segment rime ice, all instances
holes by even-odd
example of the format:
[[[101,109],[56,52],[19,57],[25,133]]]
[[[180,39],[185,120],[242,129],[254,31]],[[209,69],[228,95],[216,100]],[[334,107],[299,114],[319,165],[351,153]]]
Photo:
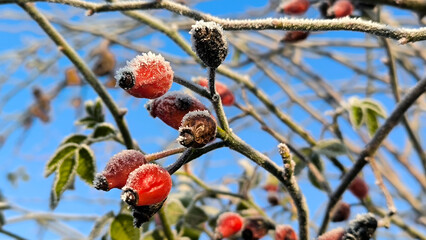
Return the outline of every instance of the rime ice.
[[[117,81],[117,86],[121,87],[134,97],[153,99],[164,95],[170,88],[173,81],[174,73],[169,62],[164,59],[161,55],[157,55],[150,52],[137,56],[131,60],[127,61],[127,65],[116,72],[115,78]],[[130,79],[130,75],[134,81],[130,81]]]

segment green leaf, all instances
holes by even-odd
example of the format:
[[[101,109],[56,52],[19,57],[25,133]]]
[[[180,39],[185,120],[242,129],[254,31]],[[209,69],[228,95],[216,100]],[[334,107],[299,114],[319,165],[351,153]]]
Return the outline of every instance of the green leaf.
[[[382,104],[374,99],[368,98],[362,100],[361,105],[362,108],[367,108],[373,111],[379,116],[383,118],[387,118],[387,114]]]
[[[103,122],[104,123],[99,123],[96,125],[91,137],[93,140],[97,140],[106,139],[112,137],[116,134],[114,127],[112,124]]]
[[[370,136],[373,136],[378,128],[379,126],[379,125],[376,113],[375,111],[369,109],[365,109],[365,120],[368,132],[369,132]]]
[[[191,226],[197,226],[204,222],[208,220],[208,216],[204,211],[204,210],[196,206],[194,206],[187,212],[184,219],[187,224]]]
[[[94,112],[93,113],[94,103],[92,100],[87,100],[87,102],[86,100],[84,104],[85,106],[86,114],[89,116],[93,116]]]
[[[324,139],[326,140],[321,140],[317,142],[317,143],[313,148],[316,153],[326,155],[324,156],[331,157],[335,157],[346,154],[346,149],[345,147],[339,140],[335,139]]]
[[[307,164],[295,154],[292,154],[293,160],[295,163],[296,164],[294,170],[294,175],[299,175],[301,171],[305,168]],[[311,156],[312,150],[309,148],[302,148],[298,151],[307,159],[309,159],[310,154]]]
[[[110,226],[110,235],[112,240],[137,240],[140,238],[140,234],[139,229],[135,228],[133,225],[133,217],[127,214],[118,214],[114,219]]]
[[[363,112],[361,107],[357,106],[351,106],[350,108],[349,115],[351,124],[355,129],[359,129],[362,124],[364,120],[363,119],[364,117]]]
[[[60,146],[53,155],[53,156],[48,162],[46,165],[44,175],[46,177],[48,176],[56,170],[59,163],[65,159],[72,158],[74,158],[75,151],[78,147],[78,145],[74,143],[67,143],[67,144]]]
[[[86,125],[87,128],[93,128],[96,124],[97,123],[94,118],[90,116],[85,116],[87,117],[84,117],[75,122],[76,125]]]
[[[93,240],[95,239],[101,234],[102,230],[114,216],[114,213],[111,211],[109,212],[100,218],[96,220],[96,221],[93,228],[88,237],[89,240]]]
[[[197,240],[199,239],[202,232],[202,231],[199,230],[194,228],[190,228],[185,226],[183,226],[183,232],[182,236],[184,236],[184,238],[189,238],[191,240]],[[181,229],[180,231],[182,231]],[[182,240],[182,238],[180,239]]]
[[[162,240],[167,239],[163,231],[158,229],[157,229],[147,232],[144,234],[142,239],[145,240]]]
[[[324,190],[323,189],[321,185],[317,180],[310,170],[308,170],[308,178],[310,182],[311,182],[313,186],[320,190]]]
[[[93,108],[93,117],[96,122],[104,122],[104,116],[102,106],[102,102],[100,98],[97,98],[95,102],[95,104]]]
[[[185,208],[179,200],[175,199],[172,199],[168,201],[166,206],[165,211],[167,214],[168,220],[170,225],[175,225],[178,221],[185,213]]]
[[[87,139],[87,136],[82,134],[73,134],[71,135],[70,135],[64,138],[64,139],[61,144],[62,145],[66,144],[67,143],[71,143],[80,144]]]
[[[77,173],[80,177],[83,180],[90,185],[92,185],[95,176],[96,170],[96,165],[94,154],[93,152],[88,145],[82,144],[84,145],[80,145],[80,147],[77,152],[76,156],[77,160]]]
[[[54,209],[56,207],[61,195],[72,181],[74,177],[76,170],[76,159],[74,155],[72,157],[64,158],[61,162],[59,168],[56,170],[57,172],[55,181],[53,185],[52,192],[52,200],[51,205]]]

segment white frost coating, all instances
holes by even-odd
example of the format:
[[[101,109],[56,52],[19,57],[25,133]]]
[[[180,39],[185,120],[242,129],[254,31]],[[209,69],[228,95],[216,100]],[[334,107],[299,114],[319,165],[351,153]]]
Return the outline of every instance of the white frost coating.
[[[220,34],[222,37],[224,43],[227,44],[227,41],[226,41],[223,29],[218,23],[212,21],[206,22],[205,22],[202,20],[198,21],[195,24],[191,26],[191,31],[190,29],[189,33],[191,36],[192,48],[195,52],[194,46],[195,44],[194,33],[195,35],[195,30],[200,29],[206,28],[213,29],[217,29]]]
[[[150,71],[156,72],[155,76],[160,76],[161,77],[169,75],[173,76],[174,73],[171,67],[169,62],[165,60],[163,56],[160,54],[157,55],[149,51],[148,53],[142,53],[141,55],[137,55],[136,57],[129,61],[127,61],[126,67],[123,67],[116,71],[114,78],[118,81],[116,81],[116,87],[118,87],[119,80],[121,79],[123,72],[132,72],[135,77],[137,76],[137,70],[142,67],[150,66]],[[158,69],[159,66],[164,66],[164,69]],[[145,83],[152,82],[150,81]]]
[[[206,110],[194,110],[196,111],[191,111],[189,112],[182,118],[181,125],[189,118],[193,117],[200,116],[210,117],[210,113]]]
[[[114,155],[108,162],[105,168],[101,173],[105,176],[113,176],[117,174],[118,173],[123,172],[124,169],[138,166],[139,165],[143,164],[146,162],[144,156],[140,151],[134,150],[122,150],[122,151]]]

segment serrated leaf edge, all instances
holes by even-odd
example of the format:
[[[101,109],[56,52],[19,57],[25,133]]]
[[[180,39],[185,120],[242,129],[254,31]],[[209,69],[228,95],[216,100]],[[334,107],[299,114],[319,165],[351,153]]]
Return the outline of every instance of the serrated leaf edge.
[[[59,152],[65,148],[70,146],[75,145],[76,149],[78,149],[79,145],[74,143],[68,143],[64,145],[63,145],[58,148],[57,149],[47,163],[46,163],[44,172],[44,176],[47,177],[54,172],[57,168],[58,164],[62,162],[64,158],[68,157],[71,154],[68,154],[61,159],[56,164],[52,166],[52,169],[49,169],[48,165]],[[75,155],[75,151],[74,149],[74,153]]]

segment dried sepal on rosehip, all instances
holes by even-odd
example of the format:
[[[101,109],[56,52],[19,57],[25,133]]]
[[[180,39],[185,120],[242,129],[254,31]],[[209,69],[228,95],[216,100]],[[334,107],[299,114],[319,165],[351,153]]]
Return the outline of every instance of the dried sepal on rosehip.
[[[349,16],[351,15],[354,9],[353,5],[352,4],[349,0],[338,0],[327,10],[327,14],[329,17],[340,18],[344,17]]]
[[[190,147],[199,148],[204,146],[215,139],[217,126],[216,122],[207,110],[202,111],[196,110],[188,113],[183,117],[181,125],[179,129],[180,135],[177,140],[180,144],[186,147]]]
[[[127,180],[126,185],[122,188],[123,192],[121,196],[122,200],[132,206],[140,206],[156,204],[164,201],[167,197],[171,189],[172,185],[172,180],[169,172],[160,166],[156,164],[149,163],[143,165],[131,172]]]
[[[216,80],[215,83],[216,90],[219,95],[221,98],[222,104],[225,106],[231,106],[234,104],[235,100],[234,94],[229,89],[226,85]],[[195,82],[204,87],[208,88],[208,86],[209,84],[207,79],[205,78],[197,78],[199,79],[195,79]]]
[[[355,195],[358,199],[362,200],[366,198],[368,194],[369,188],[365,181],[360,177],[358,175],[351,183],[348,188],[354,196]]]
[[[97,174],[93,183],[94,187],[99,190],[108,191],[113,188],[118,188],[120,189],[126,184],[129,174],[140,166],[147,163],[144,154],[136,150],[124,150],[112,157],[108,162],[105,168],[102,172]]]
[[[166,124],[177,130],[180,126],[183,118],[188,112],[198,110],[202,111],[207,109],[200,101],[193,97],[187,94],[180,92],[170,92],[162,96],[150,101],[145,105],[146,109],[149,111],[151,116],[160,118]]]
[[[345,233],[345,230],[342,228],[338,228],[331,230],[319,236],[317,240],[341,240]]]
[[[271,230],[275,229],[275,225],[266,219],[265,219],[261,217],[253,217],[249,218],[245,218],[245,224],[244,228],[242,232],[242,238],[245,240],[252,240],[259,239],[267,235],[268,231]]]
[[[131,206],[132,214],[134,218],[133,223],[134,226],[138,228],[144,223],[149,221],[150,218],[161,209],[166,199],[161,202],[154,204],[150,205],[136,206]]]
[[[307,31],[287,31],[285,35],[281,40],[281,42],[291,43],[295,43],[306,39],[309,36],[309,32]]]
[[[348,219],[350,215],[350,206],[348,203],[341,201],[337,203],[337,204],[331,213],[330,212],[332,222],[339,222],[344,221]]]
[[[218,217],[215,230],[215,239],[219,239],[226,238],[230,237],[240,232],[244,224],[244,220],[239,214],[231,212],[224,212]]]
[[[275,240],[297,240],[298,238],[296,233],[292,227],[288,225],[277,225],[275,229]]]
[[[217,68],[225,59],[227,55],[228,51],[228,45],[226,40],[224,34],[222,27],[218,24],[214,22],[205,22],[202,20],[195,23],[189,33],[191,34],[192,48],[196,53],[198,57],[202,60],[205,65],[211,68]]]
[[[290,15],[301,15],[305,13],[309,8],[310,4],[309,0],[289,0],[291,1],[286,1],[278,8],[280,13],[281,12]]]
[[[150,52],[137,56],[130,61],[128,61],[126,66],[118,70],[115,76],[118,86],[122,88],[131,95],[140,98],[145,98],[152,99],[157,98],[165,94],[170,89],[173,82],[174,73],[169,62],[164,59],[161,55],[156,55]]]

